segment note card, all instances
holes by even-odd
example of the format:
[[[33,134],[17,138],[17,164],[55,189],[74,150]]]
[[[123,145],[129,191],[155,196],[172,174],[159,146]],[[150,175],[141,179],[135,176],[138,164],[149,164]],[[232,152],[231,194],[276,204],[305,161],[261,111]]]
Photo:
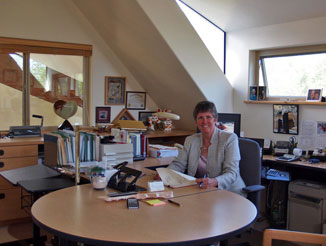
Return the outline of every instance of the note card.
[[[150,200],[144,201],[147,203],[152,206],[158,206],[166,204],[165,202],[158,199],[152,199],[154,200]]]

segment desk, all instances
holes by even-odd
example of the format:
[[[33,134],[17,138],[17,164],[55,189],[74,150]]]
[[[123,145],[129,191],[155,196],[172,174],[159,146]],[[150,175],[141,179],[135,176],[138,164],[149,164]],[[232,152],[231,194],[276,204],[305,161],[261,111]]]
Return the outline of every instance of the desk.
[[[322,162],[314,164],[312,164],[304,160],[299,161],[289,162],[277,161],[275,160],[277,157],[270,155],[264,155],[263,158],[263,165],[268,166],[272,168],[278,169],[290,172],[292,179],[307,179],[321,182],[325,183],[326,177],[326,162]]]
[[[175,196],[174,200],[181,204],[181,208],[169,203],[162,206],[154,207],[141,202],[139,209],[127,210],[125,200],[108,203],[97,197],[107,195],[110,189],[100,190],[94,190],[90,183],[60,190],[47,194],[36,201],[32,207],[32,215],[34,222],[41,228],[64,239],[96,245],[160,245],[164,244],[175,245],[203,245],[229,238],[242,232],[253,223],[257,215],[256,207],[247,199],[239,195],[226,191],[216,189],[206,190],[200,189],[197,185],[175,189],[172,189]],[[148,180],[152,179],[153,171],[144,169],[146,175],[141,178],[137,184],[144,184]]]

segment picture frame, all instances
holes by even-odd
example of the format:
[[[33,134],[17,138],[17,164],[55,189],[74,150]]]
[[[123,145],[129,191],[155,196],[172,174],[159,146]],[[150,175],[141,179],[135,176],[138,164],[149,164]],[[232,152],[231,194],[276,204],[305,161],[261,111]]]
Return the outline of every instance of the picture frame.
[[[127,91],[126,94],[126,108],[132,110],[144,110],[146,107],[146,92],[131,91]]]
[[[264,86],[259,86],[258,91],[258,99],[259,101],[263,101],[266,100],[266,88],[268,87]]]
[[[149,126],[148,119],[148,117],[152,116],[153,113],[156,113],[156,111],[139,111],[138,114],[138,120],[143,122],[145,126]]]
[[[273,131],[274,133],[285,134],[298,135],[299,133],[299,105],[293,104],[274,104],[273,107]]]
[[[249,89],[249,99],[255,101],[259,98],[257,96],[258,90],[258,86],[250,86]]]
[[[128,110],[129,109],[124,108],[124,110],[123,108],[117,116],[116,116],[112,122],[113,123],[117,122],[119,120],[136,120],[133,116]]]
[[[125,104],[126,92],[126,77],[119,77],[105,76],[105,105],[123,105]]]
[[[323,89],[321,88],[319,89],[308,89],[306,100],[307,101],[316,102],[320,102],[322,98],[322,91]]]
[[[96,107],[96,123],[110,123],[111,117],[111,107]]]

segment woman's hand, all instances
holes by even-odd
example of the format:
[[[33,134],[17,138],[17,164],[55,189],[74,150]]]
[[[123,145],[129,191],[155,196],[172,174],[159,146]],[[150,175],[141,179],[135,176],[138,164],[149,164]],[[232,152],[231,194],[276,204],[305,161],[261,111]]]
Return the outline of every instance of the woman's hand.
[[[161,179],[158,173],[156,173],[153,179],[156,180],[161,180]]]
[[[218,181],[214,178],[198,178],[200,179],[196,179],[196,183],[199,184],[200,188],[205,189],[211,188],[214,187],[218,187]]]

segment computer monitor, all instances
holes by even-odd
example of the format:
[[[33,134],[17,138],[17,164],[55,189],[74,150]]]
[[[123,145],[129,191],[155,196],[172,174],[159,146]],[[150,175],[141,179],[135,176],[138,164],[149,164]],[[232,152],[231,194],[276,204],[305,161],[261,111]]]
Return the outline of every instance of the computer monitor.
[[[236,134],[239,138],[240,136],[241,117],[241,114],[235,113],[219,113],[218,116],[218,124],[224,125],[223,126],[225,131],[231,132]]]

